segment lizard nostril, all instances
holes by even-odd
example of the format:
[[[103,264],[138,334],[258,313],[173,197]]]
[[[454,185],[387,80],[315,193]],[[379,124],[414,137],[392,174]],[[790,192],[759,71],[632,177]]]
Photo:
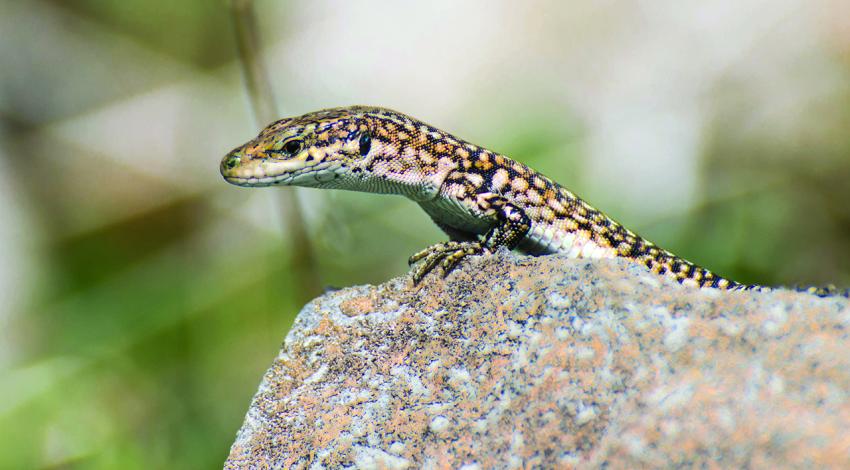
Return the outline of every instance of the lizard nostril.
[[[224,167],[227,169],[232,169],[236,167],[240,162],[241,161],[241,157],[237,155],[231,155],[226,159],[224,163]]]

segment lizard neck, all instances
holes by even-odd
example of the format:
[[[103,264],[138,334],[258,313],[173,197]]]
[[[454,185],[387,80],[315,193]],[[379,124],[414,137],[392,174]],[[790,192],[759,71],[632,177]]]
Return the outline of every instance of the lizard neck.
[[[353,188],[352,189],[386,193],[401,194],[419,203],[431,201],[438,197],[449,175],[463,167],[463,158],[456,152],[464,143],[448,134],[422,122],[401,114],[382,110],[369,116],[373,142],[371,155],[360,165],[360,171],[364,176],[364,183],[371,187],[375,184],[381,184],[380,190]]]

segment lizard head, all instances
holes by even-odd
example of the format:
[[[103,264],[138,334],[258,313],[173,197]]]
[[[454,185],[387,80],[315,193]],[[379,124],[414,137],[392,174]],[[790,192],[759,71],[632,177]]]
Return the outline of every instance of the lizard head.
[[[228,153],[221,162],[220,169],[222,176],[230,183],[241,186],[265,186],[278,185],[320,187],[345,187],[347,180],[357,177],[360,168],[372,150],[372,133],[367,115],[370,109],[365,107],[351,107],[329,109],[279,120],[264,128],[257,137]]]

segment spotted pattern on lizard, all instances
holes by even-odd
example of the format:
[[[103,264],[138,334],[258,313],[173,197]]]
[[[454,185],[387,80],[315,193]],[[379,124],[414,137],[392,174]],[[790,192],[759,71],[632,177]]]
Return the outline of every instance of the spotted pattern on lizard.
[[[404,114],[379,107],[355,106],[329,109],[279,120],[266,127],[257,137],[232,151],[221,161],[220,171],[227,181],[238,186],[300,186],[403,195],[415,201],[451,239],[412,255],[410,264],[419,263],[412,275],[416,284],[439,265],[445,275],[467,256],[491,253],[502,246],[532,254],[564,253],[577,258],[625,258],[645,266],[654,273],[672,278],[681,284],[724,289],[767,289],[760,286],[745,285],[726,279],[658,247],[619,224],[549,178],[519,162],[463,140]],[[809,289],[817,295],[832,294],[831,289]]]

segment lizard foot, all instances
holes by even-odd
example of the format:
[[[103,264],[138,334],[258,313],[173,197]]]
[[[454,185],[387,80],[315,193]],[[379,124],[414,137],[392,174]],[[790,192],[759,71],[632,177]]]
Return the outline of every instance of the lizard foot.
[[[413,279],[414,285],[418,284],[427,274],[439,265],[442,267],[444,276],[451,272],[462,259],[468,256],[481,254],[491,252],[479,241],[467,241],[461,242],[453,241],[449,241],[431,246],[411,256],[409,260],[409,266],[421,261],[423,263],[415,269],[413,275]]]

